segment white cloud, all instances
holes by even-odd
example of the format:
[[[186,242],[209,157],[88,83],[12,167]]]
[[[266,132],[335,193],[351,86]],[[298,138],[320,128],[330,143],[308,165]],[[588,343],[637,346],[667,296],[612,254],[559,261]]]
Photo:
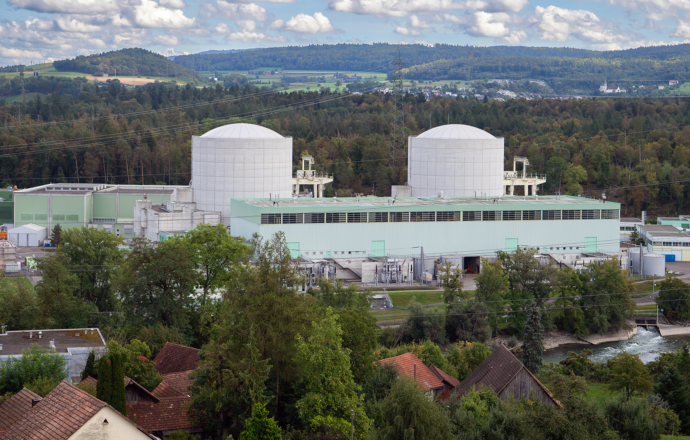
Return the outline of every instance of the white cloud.
[[[516,45],[521,43],[528,38],[526,32],[518,30],[519,31],[511,31],[509,35],[502,37],[503,41],[504,41],[509,44]]]
[[[187,7],[186,3],[182,0],[159,0],[159,4],[164,7],[172,9],[183,9]]]
[[[486,12],[517,12],[529,4],[528,0],[469,0],[465,1],[451,0],[330,0],[329,8],[341,12],[347,12],[359,14],[367,14],[379,16],[385,16],[402,17],[418,13],[440,13],[452,10],[478,10]]]
[[[410,29],[403,27],[398,26],[400,27],[396,27],[395,32],[396,33],[401,35],[410,36],[418,36],[422,34],[418,31],[414,29]]]
[[[608,4],[620,6],[633,10],[638,10],[644,13],[647,18],[654,21],[661,20],[670,17],[678,16],[678,11],[690,11],[690,2],[687,0],[607,0]]]
[[[688,23],[680,19],[676,28],[673,33],[670,34],[671,37],[688,38],[690,38],[690,23]]]
[[[37,51],[29,50],[25,50],[13,48],[7,48],[0,45],[0,57],[5,58],[9,60],[14,64],[22,62],[26,63],[30,59],[43,60],[43,55]]]
[[[49,13],[73,13],[82,14],[105,13],[109,13],[119,10],[118,6],[114,0],[7,0],[9,4],[22,8],[38,12]]]
[[[428,23],[420,19],[415,15],[411,15],[409,18],[409,26],[415,28],[429,28],[430,26]]]
[[[172,35],[157,35],[153,40],[158,43],[162,44],[163,45],[177,45],[180,43],[179,42],[178,38]]]
[[[250,32],[244,31],[242,32],[233,32],[228,35],[228,40],[237,41],[241,41],[247,43],[276,42],[285,42],[288,40],[283,36],[273,36],[266,34],[262,32]]]
[[[71,32],[86,32],[84,33],[95,32],[101,30],[101,26],[94,25],[85,23],[72,17],[58,16],[55,21],[58,28],[64,31]]]
[[[223,0],[219,0],[215,7],[216,11],[221,13],[227,18],[235,20],[246,20],[265,21],[267,18],[267,13],[266,9],[254,3],[242,4],[236,4]]]
[[[617,30],[611,26],[604,23],[593,12],[585,10],[573,10],[560,8],[552,5],[545,8],[538,5],[535,9],[535,14],[530,20],[539,31],[539,36],[542,40],[564,42],[575,38],[601,49],[610,50],[620,49],[622,44],[631,41],[631,36]]]
[[[465,31],[472,36],[500,38],[509,34],[509,30],[504,23],[510,19],[508,15],[503,13],[499,13],[493,14],[480,11],[474,13],[474,25]]]
[[[273,22],[270,26],[271,29],[280,29],[300,33],[331,33],[336,32],[329,19],[320,12],[316,12],[313,16],[301,13],[293,17],[286,22],[280,19]]]
[[[160,6],[152,0],[141,0],[141,4],[134,8],[134,22],[139,26],[147,28],[179,28],[190,27],[195,24],[195,18],[189,18],[185,16],[183,11],[170,9]]]

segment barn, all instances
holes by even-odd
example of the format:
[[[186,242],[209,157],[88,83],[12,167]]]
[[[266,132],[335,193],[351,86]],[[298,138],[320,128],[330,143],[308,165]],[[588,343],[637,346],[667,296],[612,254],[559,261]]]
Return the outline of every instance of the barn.
[[[447,390],[439,396],[439,400],[449,401],[453,392],[458,398],[470,392],[473,387],[477,389],[483,386],[491,388],[501,400],[506,400],[511,396],[517,399],[530,398],[537,398],[545,404],[562,407],[562,405],[551,393],[505,346],[501,345],[492,352],[468,377],[452,390]]]

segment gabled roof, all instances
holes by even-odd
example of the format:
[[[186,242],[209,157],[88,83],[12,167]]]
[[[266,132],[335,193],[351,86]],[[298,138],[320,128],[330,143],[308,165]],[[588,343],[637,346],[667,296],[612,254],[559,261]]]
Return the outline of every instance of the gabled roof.
[[[164,379],[152,392],[153,395],[159,398],[176,397],[181,397],[187,395],[182,392],[174,388],[167,382]]]
[[[191,397],[186,396],[163,398],[157,403],[143,401],[131,402],[127,402],[127,411],[128,417],[143,429],[148,432],[163,431],[172,431],[192,428],[196,427],[193,419],[187,410],[191,401]]]
[[[160,398],[167,397],[173,397],[186,396],[190,394],[188,387],[194,382],[189,377],[189,375],[193,370],[181,372],[166,374],[163,381],[152,392],[152,394]]]
[[[197,364],[199,361],[198,353],[201,350],[185,346],[168,342],[165,345],[154,359],[155,367],[158,372],[163,375],[167,374],[192,370],[196,369]]]
[[[474,386],[476,390],[482,385],[490,387],[497,395],[501,393],[505,387],[509,385],[515,376],[523,369],[531,376],[534,380],[551,398],[555,402],[557,406],[561,406],[560,402],[554,398],[550,391],[515,357],[515,355],[504,346],[501,345],[493,351],[491,355],[484,360],[455,390],[456,396],[462,396],[468,393]]]
[[[40,399],[40,396],[25,388],[24,388],[11,398],[0,406],[0,436],[22,418],[32,407],[32,399],[36,398]]]
[[[440,379],[440,380],[450,387],[454,388],[460,385],[460,381],[453,377],[449,375],[439,368],[433,365],[428,368]]]
[[[433,372],[420,360],[412,353],[405,353],[405,354],[391,358],[385,359],[379,361],[381,365],[387,365],[391,364],[395,366],[399,373],[401,375],[415,380],[426,389],[434,389],[444,387],[444,384],[440,378]],[[415,364],[416,366],[416,376],[415,373]]]
[[[125,376],[124,379],[124,384],[125,388],[130,387],[136,388],[138,392],[150,398],[151,401],[157,402],[159,399],[157,396],[150,392],[145,388],[129,377]],[[93,376],[89,376],[79,383],[84,384],[88,383],[93,385],[97,387],[98,380],[92,377]]]
[[[2,440],[67,440],[79,429],[96,415],[102,409],[110,406],[103,402],[63,380],[59,385],[37,404],[32,408],[3,435]]]

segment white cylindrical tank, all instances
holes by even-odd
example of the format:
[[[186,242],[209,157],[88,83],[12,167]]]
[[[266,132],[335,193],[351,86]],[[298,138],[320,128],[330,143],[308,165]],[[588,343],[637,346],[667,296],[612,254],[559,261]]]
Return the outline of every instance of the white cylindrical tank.
[[[637,249],[630,249],[628,255],[629,253],[629,259],[632,266],[632,270],[634,274],[639,274],[640,272],[640,252],[639,248],[635,248]]]
[[[291,183],[292,171],[292,138],[283,136],[267,128],[255,124],[238,123],[218,127],[200,136],[193,136],[192,141],[192,187],[197,209],[205,211],[221,211],[221,220],[226,226],[230,224],[231,198],[269,198],[270,195],[288,198],[292,195]]]
[[[480,196],[497,197],[503,195],[504,165],[504,138],[497,138],[483,130],[466,125],[452,124],[433,128],[415,137],[411,136],[408,140],[408,182],[412,189],[412,197],[437,197],[442,191],[445,196]]]
[[[665,255],[653,253],[643,253],[643,268],[644,276],[648,277],[652,276],[657,277],[665,276]]]

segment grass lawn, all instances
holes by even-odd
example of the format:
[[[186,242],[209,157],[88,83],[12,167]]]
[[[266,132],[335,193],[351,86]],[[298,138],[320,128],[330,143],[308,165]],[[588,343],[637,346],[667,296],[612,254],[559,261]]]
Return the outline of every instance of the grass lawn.
[[[586,398],[591,402],[595,404],[602,409],[604,408],[604,404],[606,400],[611,399],[615,394],[608,390],[606,384],[598,383],[588,383],[588,387],[589,389]]]
[[[413,296],[416,297],[416,301],[421,304],[426,304],[442,302],[442,291],[400,291],[396,292],[387,292],[393,303],[394,307],[407,307]]]
[[[23,284],[30,290],[34,289],[33,288],[30,281],[24,277],[5,277],[0,279],[0,290],[9,289],[16,289],[19,285]]]

